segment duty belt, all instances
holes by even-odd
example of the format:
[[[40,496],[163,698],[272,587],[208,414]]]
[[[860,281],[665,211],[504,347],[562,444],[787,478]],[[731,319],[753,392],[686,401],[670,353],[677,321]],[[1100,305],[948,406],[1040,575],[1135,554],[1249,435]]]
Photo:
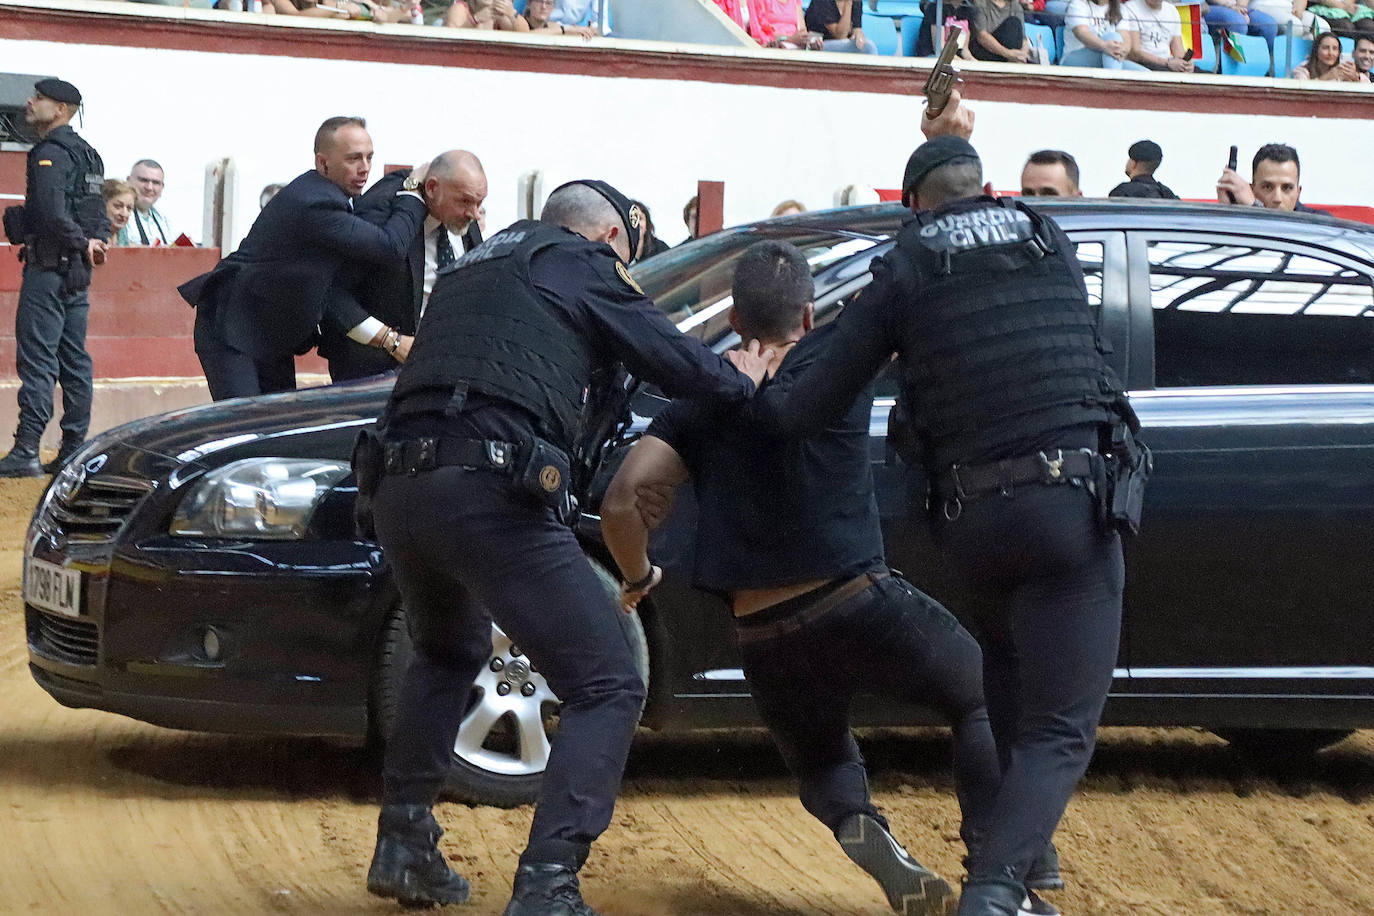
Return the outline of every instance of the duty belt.
[[[440,467],[457,465],[490,469],[508,475],[514,474],[518,446],[514,443],[495,440],[436,437],[423,437],[415,439],[383,443],[383,473],[390,475],[415,474]]]
[[[935,477],[933,494],[940,502],[944,517],[951,521],[960,517],[963,501],[995,493],[1008,497],[1013,496],[1015,487],[1029,484],[1050,485],[1079,482],[1091,485],[1097,474],[1094,466],[1103,459],[1089,448],[1066,452],[1062,450],[1042,451],[1029,455],[976,465],[955,464],[947,473]]]

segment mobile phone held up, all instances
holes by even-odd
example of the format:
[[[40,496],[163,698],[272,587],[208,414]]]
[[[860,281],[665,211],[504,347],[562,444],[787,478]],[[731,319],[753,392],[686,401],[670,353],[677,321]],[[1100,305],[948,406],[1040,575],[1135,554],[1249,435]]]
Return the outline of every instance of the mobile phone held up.
[[[1238,147],[1235,145],[1231,145],[1227,165],[1227,169],[1233,172],[1237,169],[1238,163]],[[1228,191],[1223,193],[1225,193],[1230,203],[1236,203],[1235,195]]]
[[[932,119],[937,118],[948,104],[958,78],[958,72],[951,64],[961,48],[965,32],[957,27],[951,27],[940,54],[923,87],[923,92],[927,100],[926,117]]]

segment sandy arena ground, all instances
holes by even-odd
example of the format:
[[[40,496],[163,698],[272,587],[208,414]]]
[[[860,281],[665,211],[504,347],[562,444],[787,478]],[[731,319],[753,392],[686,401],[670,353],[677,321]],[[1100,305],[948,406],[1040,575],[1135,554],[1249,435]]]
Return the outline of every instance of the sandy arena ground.
[[[0,912],[59,914],[384,913],[397,907],[370,897],[362,885],[373,839],[377,776],[362,752],[313,740],[258,740],[172,732],[113,715],[62,708],[35,685],[27,672],[21,601],[22,535],[43,481],[0,481],[0,722]],[[1253,769],[1216,738],[1191,730],[1120,729],[1104,731],[1096,761],[1057,836],[1070,888],[1053,896],[1069,916],[1260,914],[1374,914],[1374,732],[1364,732],[1331,749],[1299,774],[1276,778]],[[889,911],[874,884],[845,858],[826,831],[804,813],[772,748],[757,734],[664,739],[647,733],[636,747],[614,822],[583,871],[587,900],[609,916],[878,916]],[[943,735],[933,730],[874,735],[864,746],[873,766],[875,796],[914,855],[953,878],[960,874],[957,822]],[[443,806],[436,813],[448,831],[441,846],[474,886],[473,902],[453,913],[500,914],[532,811]]]

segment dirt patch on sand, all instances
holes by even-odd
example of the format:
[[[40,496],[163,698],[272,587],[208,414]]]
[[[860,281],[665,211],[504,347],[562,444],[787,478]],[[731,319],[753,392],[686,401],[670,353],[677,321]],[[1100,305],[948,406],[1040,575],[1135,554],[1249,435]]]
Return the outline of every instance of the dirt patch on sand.
[[[34,684],[27,671],[20,574],[23,533],[44,481],[0,481],[0,668],[0,828],[5,866],[0,872],[0,913],[383,913],[397,908],[365,894],[363,880],[373,841],[378,777],[364,752],[319,741],[235,738],[173,732],[104,713],[64,709]],[[1374,732],[1364,732],[1325,752],[1310,767],[1279,777],[1256,770],[1216,738],[1183,729],[1106,730],[1093,768],[1057,836],[1070,887],[1053,898],[1070,915],[1374,914]],[[875,885],[843,856],[827,832],[802,809],[776,755],[761,734],[645,736],[636,745],[616,819],[583,871],[587,900],[608,916],[878,916],[889,911]],[[961,874],[956,808],[951,791],[946,737],[936,730],[869,735],[864,747],[874,769],[874,796],[914,855],[951,877]],[[452,913],[500,914],[532,811],[443,805],[436,814],[448,831],[442,847],[474,885],[473,903]]]

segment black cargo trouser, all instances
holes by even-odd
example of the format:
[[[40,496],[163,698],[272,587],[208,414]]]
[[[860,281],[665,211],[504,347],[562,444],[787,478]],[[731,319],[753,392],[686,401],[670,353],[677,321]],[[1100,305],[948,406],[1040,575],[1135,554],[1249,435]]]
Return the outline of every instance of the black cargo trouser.
[[[972,601],[967,618],[982,647],[986,699],[1002,772],[1001,783],[970,855],[969,878],[1004,877],[1008,867],[1019,880],[1050,839],[1091,757],[1098,723],[1112,679],[1120,638],[1124,566],[1119,535],[1098,523],[1095,497],[1079,485],[1035,485],[1017,487],[1010,498],[994,494],[966,501],[955,521],[936,519],[935,538],[963,578]]]
[[[984,820],[1001,778],[983,699],[980,651],[974,639],[944,607],[896,575],[881,579],[816,619],[802,623],[791,632],[760,638],[756,634],[804,611],[813,601],[810,593],[735,621],[745,673],[757,707],[791,771],[799,779],[802,805],[834,832],[851,813],[878,815],[870,800],[864,762],[848,724],[852,696],[862,692],[919,704],[937,710],[953,728],[956,788],[966,827]]]
[[[398,718],[386,745],[383,804],[433,804],[451,764],[453,748],[475,678],[490,656],[492,619],[522,649],[562,703],[559,728],[552,745],[523,862],[554,862],[580,868],[591,842],[608,826],[632,739],[647,693],[621,622],[618,602],[592,568],[572,532],[544,504],[494,472],[452,466],[421,473],[383,477],[373,502],[377,537],[395,574],[409,618],[416,654],[402,686]]]
[[[24,269],[16,317],[17,372],[20,383],[18,395],[19,417],[16,441],[36,448],[53,414],[53,385],[61,383],[63,397],[63,416],[60,423],[64,441],[78,443],[85,439],[89,426],[93,391],[92,362],[85,346],[89,305],[86,289],[71,293],[63,292],[64,276],[61,271],[28,264]]]

